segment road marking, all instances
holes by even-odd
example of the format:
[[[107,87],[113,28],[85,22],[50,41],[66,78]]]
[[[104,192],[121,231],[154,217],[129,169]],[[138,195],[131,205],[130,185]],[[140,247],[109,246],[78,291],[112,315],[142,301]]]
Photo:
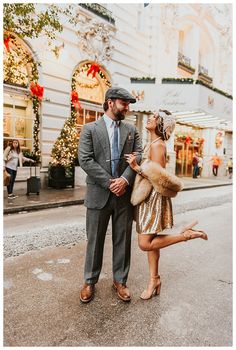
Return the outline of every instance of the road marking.
[[[57,263],[60,264],[66,264],[70,263],[70,259],[60,258],[62,259],[57,259]]]

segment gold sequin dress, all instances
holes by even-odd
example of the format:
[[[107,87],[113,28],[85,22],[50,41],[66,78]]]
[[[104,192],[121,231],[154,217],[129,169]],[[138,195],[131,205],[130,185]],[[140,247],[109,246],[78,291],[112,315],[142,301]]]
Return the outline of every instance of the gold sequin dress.
[[[163,231],[163,230],[172,228],[173,224],[173,216],[171,198],[163,196],[159,193],[153,188],[149,196],[141,203],[136,207],[136,229],[139,234],[157,234]],[[143,159],[149,158],[149,154],[150,144],[145,147]]]

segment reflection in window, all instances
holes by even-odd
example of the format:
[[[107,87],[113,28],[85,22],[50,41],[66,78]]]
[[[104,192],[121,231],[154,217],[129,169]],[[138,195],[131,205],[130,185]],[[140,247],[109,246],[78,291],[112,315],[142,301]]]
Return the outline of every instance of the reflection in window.
[[[26,151],[31,152],[33,144],[33,132],[32,134],[33,127],[32,112],[32,108],[30,100],[16,96],[12,97],[8,95],[4,95],[3,118],[3,128],[4,144],[4,148],[8,145],[11,140],[15,138],[18,139],[22,149],[22,151]]]

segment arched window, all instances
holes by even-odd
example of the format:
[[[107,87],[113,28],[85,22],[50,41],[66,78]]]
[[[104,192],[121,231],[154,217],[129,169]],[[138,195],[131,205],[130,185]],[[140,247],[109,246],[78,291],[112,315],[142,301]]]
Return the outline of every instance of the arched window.
[[[92,62],[87,61],[80,64],[73,75],[72,82],[72,89],[78,93],[79,98],[82,109],[79,110],[77,114],[78,138],[82,127],[85,124],[97,120],[103,113],[103,107],[104,97],[107,90],[111,85],[109,76],[105,69],[101,67],[94,77],[92,73],[88,74],[88,71],[91,66]]]
[[[4,98],[3,113],[4,111],[3,120],[4,148],[14,138],[19,140],[22,150],[26,152],[31,152],[33,148],[33,116],[32,103],[28,89],[32,72],[34,60],[31,51],[24,42],[12,34],[8,35],[5,34],[4,39],[3,68]]]

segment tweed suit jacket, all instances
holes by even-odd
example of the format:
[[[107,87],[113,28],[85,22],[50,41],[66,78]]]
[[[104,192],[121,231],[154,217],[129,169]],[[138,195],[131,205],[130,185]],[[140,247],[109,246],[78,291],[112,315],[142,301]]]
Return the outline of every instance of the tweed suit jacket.
[[[110,183],[110,179],[112,178],[111,161],[111,152],[109,138],[104,119],[102,116],[99,120],[84,125],[80,137],[78,153],[80,167],[87,173],[86,184],[87,182],[87,191],[84,204],[89,208],[100,209],[105,206],[111,193],[109,189]],[[123,204],[130,202],[131,190],[135,177],[135,173],[123,157],[123,154],[142,151],[142,147],[138,132],[134,126],[120,121],[120,142],[119,147],[120,151],[119,172],[119,176],[122,176],[128,180],[129,184],[125,194],[118,198],[125,203]],[[141,160],[141,153],[137,158],[139,163]]]

